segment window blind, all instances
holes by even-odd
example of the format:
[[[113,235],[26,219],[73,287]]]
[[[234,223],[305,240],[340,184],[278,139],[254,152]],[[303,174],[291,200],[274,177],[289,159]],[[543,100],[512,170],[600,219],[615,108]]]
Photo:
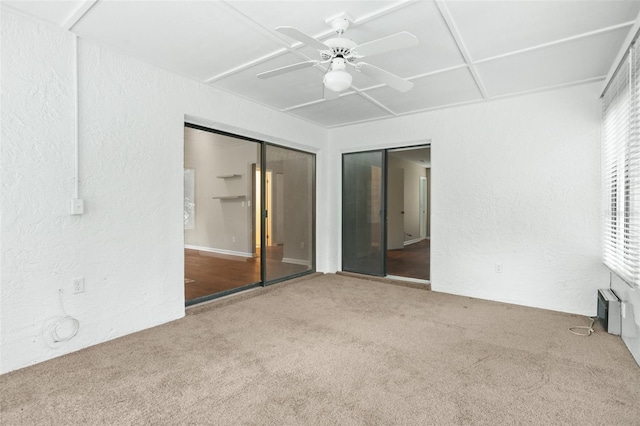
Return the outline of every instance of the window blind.
[[[603,220],[603,261],[609,268],[627,282],[640,286],[640,223],[639,219],[640,203],[640,48],[633,44],[603,96],[602,156],[603,200],[604,211]]]

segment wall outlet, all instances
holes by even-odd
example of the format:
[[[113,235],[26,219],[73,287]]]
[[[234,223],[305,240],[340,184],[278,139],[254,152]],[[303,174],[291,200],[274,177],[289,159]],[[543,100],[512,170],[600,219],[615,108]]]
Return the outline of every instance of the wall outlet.
[[[503,267],[501,263],[495,263],[495,273],[502,273],[503,271]]]
[[[79,277],[81,278],[76,278],[72,280],[73,293],[75,294],[84,292],[85,290],[85,286],[84,277]]]
[[[234,236],[232,236],[232,242],[235,243],[236,241],[236,237]]]
[[[304,249],[305,245],[305,243],[303,242],[300,243],[300,248],[303,249]]]

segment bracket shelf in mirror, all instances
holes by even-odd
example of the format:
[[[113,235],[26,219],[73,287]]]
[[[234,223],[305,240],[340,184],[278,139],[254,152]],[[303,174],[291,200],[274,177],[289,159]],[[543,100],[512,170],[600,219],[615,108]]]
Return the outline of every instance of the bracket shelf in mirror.
[[[227,200],[243,200],[247,197],[244,195],[231,195],[227,196],[220,196],[212,197],[212,199],[216,199],[224,201]]]

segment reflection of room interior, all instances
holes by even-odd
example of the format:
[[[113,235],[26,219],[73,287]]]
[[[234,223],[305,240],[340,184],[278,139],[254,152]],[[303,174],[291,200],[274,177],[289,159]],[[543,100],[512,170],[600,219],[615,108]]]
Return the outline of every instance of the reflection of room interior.
[[[429,189],[430,181],[430,147],[422,148],[392,150],[388,151],[387,198],[387,275],[426,280],[430,280],[430,193]]]
[[[185,300],[191,301],[261,282],[261,210],[262,188],[259,162],[260,144],[185,126]],[[269,145],[267,149],[267,168],[265,175],[264,196],[267,213],[265,220],[265,269],[267,281],[298,274],[311,269],[312,233],[310,224],[312,219],[311,155]]]

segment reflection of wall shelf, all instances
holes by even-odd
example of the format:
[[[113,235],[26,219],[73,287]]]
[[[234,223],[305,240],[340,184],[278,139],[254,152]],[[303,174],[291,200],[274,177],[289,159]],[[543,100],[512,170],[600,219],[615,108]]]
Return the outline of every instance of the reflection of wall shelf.
[[[221,175],[217,176],[217,178],[222,179],[228,179],[239,178],[243,176],[240,174],[227,174],[225,175]]]
[[[228,196],[224,196],[212,197],[213,199],[226,200],[243,200],[247,197],[244,195],[232,195]]]

